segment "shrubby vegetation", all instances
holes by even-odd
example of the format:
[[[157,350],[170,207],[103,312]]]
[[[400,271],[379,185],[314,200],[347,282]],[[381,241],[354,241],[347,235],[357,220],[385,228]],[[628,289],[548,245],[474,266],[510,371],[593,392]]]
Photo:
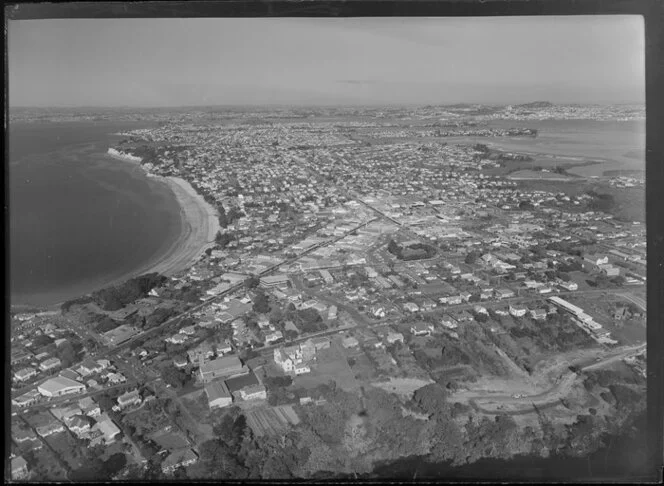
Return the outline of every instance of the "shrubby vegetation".
[[[388,251],[401,260],[407,261],[431,258],[436,255],[436,248],[428,244],[420,243],[413,244],[406,247],[401,246],[391,239],[387,246]]]
[[[157,273],[151,273],[131,279],[119,285],[107,288],[97,291],[92,294],[92,298],[99,306],[105,310],[112,311],[120,309],[140,298],[146,297],[149,291],[165,282],[166,277],[162,276]]]

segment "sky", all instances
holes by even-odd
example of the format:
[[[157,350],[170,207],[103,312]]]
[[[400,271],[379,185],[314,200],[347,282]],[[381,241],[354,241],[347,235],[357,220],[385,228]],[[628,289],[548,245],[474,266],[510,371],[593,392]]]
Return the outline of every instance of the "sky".
[[[643,18],[639,16],[431,18],[387,18],[60,19],[8,21],[8,86],[10,107],[26,106],[37,107],[119,106],[138,107],[213,105],[377,105],[471,103],[509,104],[536,101],[560,103],[639,103],[645,100],[645,47]]]

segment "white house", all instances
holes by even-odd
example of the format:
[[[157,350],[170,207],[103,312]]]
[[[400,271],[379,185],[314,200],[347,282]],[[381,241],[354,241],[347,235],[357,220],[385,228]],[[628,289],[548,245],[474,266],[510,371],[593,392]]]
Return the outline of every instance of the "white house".
[[[300,364],[295,365],[293,369],[296,375],[306,374],[307,373],[311,372],[311,370],[308,364],[304,363],[300,363]]]
[[[431,334],[434,330],[433,325],[423,322],[419,322],[412,325],[410,329],[411,333],[416,336],[427,336]]]
[[[392,344],[398,341],[402,343],[404,342],[404,337],[402,333],[394,332],[389,332],[387,335],[386,339],[389,344]]]
[[[512,316],[517,317],[521,317],[525,316],[528,310],[526,307],[520,305],[510,304],[509,308],[509,312]]]
[[[293,360],[285,353],[283,349],[274,349],[274,357],[275,363],[281,367],[284,372],[288,373],[293,371],[294,365]]]

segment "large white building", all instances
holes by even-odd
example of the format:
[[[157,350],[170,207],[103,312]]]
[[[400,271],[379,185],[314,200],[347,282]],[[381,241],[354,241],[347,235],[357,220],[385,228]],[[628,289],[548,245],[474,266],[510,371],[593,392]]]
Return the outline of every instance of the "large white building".
[[[56,397],[72,393],[82,393],[86,388],[84,384],[78,382],[62,376],[57,376],[46,381],[37,387],[38,391],[44,396],[49,397]]]

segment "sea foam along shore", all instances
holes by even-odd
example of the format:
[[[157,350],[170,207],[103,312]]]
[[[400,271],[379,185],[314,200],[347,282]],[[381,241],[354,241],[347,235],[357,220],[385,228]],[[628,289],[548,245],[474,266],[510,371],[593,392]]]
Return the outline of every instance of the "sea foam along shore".
[[[146,171],[152,178],[167,185],[174,194],[180,207],[181,231],[178,237],[165,252],[155,256],[152,260],[133,272],[127,278],[153,272],[168,276],[187,269],[198,260],[202,253],[208,248],[214,246],[215,237],[220,228],[217,210],[203,199],[186,180],[171,176],[165,177],[157,176]],[[140,158],[123,153],[111,148],[107,151],[111,157],[140,164]]]

